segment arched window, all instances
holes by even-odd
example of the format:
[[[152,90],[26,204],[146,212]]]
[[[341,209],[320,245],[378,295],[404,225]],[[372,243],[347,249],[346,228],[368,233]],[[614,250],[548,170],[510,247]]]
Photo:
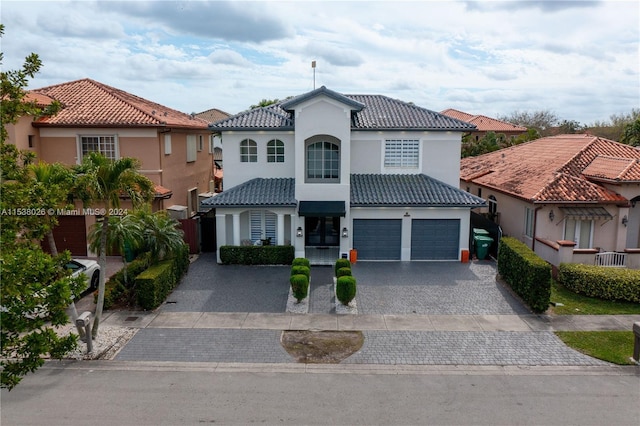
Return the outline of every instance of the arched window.
[[[309,142],[307,146],[306,172],[307,182],[339,182],[339,175],[340,157],[339,144],[325,141]]]
[[[257,162],[257,146],[256,142],[250,139],[246,139],[240,142],[240,162]]]
[[[267,143],[267,162],[272,163],[276,162],[279,163],[284,162],[284,143],[278,139],[274,139]]]

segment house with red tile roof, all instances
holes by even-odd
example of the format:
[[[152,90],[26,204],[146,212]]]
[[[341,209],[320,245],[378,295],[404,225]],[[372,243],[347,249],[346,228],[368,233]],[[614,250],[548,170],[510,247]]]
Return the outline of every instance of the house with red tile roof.
[[[469,133],[477,141],[487,134],[488,132],[501,133],[507,136],[508,138],[515,137],[527,132],[527,128],[493,118],[482,115],[476,115],[450,108],[442,111],[441,114],[470,123],[476,126],[475,130]]]
[[[594,264],[597,252],[627,252],[627,267],[639,267],[640,205],[635,206],[640,199],[640,151],[631,146],[587,134],[565,134],[538,139],[487,154],[461,159],[460,188],[489,200],[488,215],[498,222],[505,234],[521,240],[547,261],[557,266],[561,262]]]
[[[63,106],[57,115],[49,117],[22,117],[17,124],[8,126],[10,143],[14,143],[18,148],[33,151],[38,158],[49,163],[80,164],[87,153],[97,150],[109,158],[134,157],[141,161],[141,170],[156,186],[156,197],[153,203],[153,210],[167,209],[183,212],[185,219],[198,213],[198,194],[209,192],[209,182],[213,180],[211,132],[208,128],[208,121],[186,114],[90,79],[82,79],[28,91],[27,99],[45,106],[56,100]],[[87,255],[86,232],[95,221],[94,216],[59,216],[60,225],[54,232],[59,249],[70,249],[73,255]]]

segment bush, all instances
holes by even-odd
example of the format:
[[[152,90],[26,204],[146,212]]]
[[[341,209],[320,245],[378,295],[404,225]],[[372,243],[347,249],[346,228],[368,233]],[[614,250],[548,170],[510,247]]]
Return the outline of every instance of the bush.
[[[334,276],[338,277],[338,270],[341,268],[351,268],[351,264],[349,260],[344,258],[340,258],[336,260],[334,268]]]
[[[342,276],[337,279],[336,292],[336,297],[343,305],[347,305],[355,298],[356,294],[356,279],[352,276]]]
[[[307,275],[301,274],[297,274],[290,277],[290,282],[293,296],[295,297],[298,302],[306,298],[308,294],[309,284],[309,279]]]
[[[310,261],[306,258],[294,258],[292,262],[292,266],[303,266],[310,267]]]
[[[342,276],[351,276],[352,274],[351,268],[349,267],[342,267],[337,270],[336,277],[338,278]]]
[[[290,245],[286,246],[220,246],[220,259],[223,264],[261,265],[271,265],[278,264],[287,265],[292,264],[295,255],[295,251],[294,247]]]
[[[538,313],[546,311],[549,305],[551,292],[551,266],[531,250],[528,246],[512,237],[502,237],[498,253],[498,272],[505,281],[528,305],[533,311]]]
[[[572,264],[561,263],[559,267],[559,273],[558,280],[564,287],[576,293],[607,300],[616,300],[640,303],[640,271],[618,268],[610,268],[592,265]]]
[[[137,289],[137,300],[138,304],[142,309],[149,310],[155,309],[163,302],[170,291],[175,285],[175,271],[174,262],[170,260],[166,260],[152,266],[136,277],[135,281]]]
[[[310,277],[310,268],[306,266],[298,265],[293,265],[291,269],[291,275],[303,275],[307,276],[308,280]]]
[[[136,291],[134,285],[136,276],[143,272],[149,265],[147,257],[141,257],[132,261],[126,266],[127,282],[125,283],[124,277],[125,267],[110,277],[105,284],[104,309],[109,309],[119,302],[125,302],[127,305],[132,299],[136,300],[132,293]],[[94,293],[94,300],[97,300],[97,289]]]

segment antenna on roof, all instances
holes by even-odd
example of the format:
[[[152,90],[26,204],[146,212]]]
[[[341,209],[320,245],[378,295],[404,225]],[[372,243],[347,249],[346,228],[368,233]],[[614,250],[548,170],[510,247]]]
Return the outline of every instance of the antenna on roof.
[[[311,66],[313,70],[313,88],[315,91],[316,86],[315,79],[315,74],[316,62],[314,59],[311,63]]]

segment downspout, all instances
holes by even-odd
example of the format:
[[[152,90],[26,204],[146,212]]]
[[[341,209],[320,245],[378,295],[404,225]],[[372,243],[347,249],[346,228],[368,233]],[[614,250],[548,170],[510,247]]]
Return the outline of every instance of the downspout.
[[[534,209],[534,220],[532,234],[532,251],[536,252],[535,251],[536,234],[537,224],[537,217],[538,211],[542,209],[543,207],[541,206]]]

